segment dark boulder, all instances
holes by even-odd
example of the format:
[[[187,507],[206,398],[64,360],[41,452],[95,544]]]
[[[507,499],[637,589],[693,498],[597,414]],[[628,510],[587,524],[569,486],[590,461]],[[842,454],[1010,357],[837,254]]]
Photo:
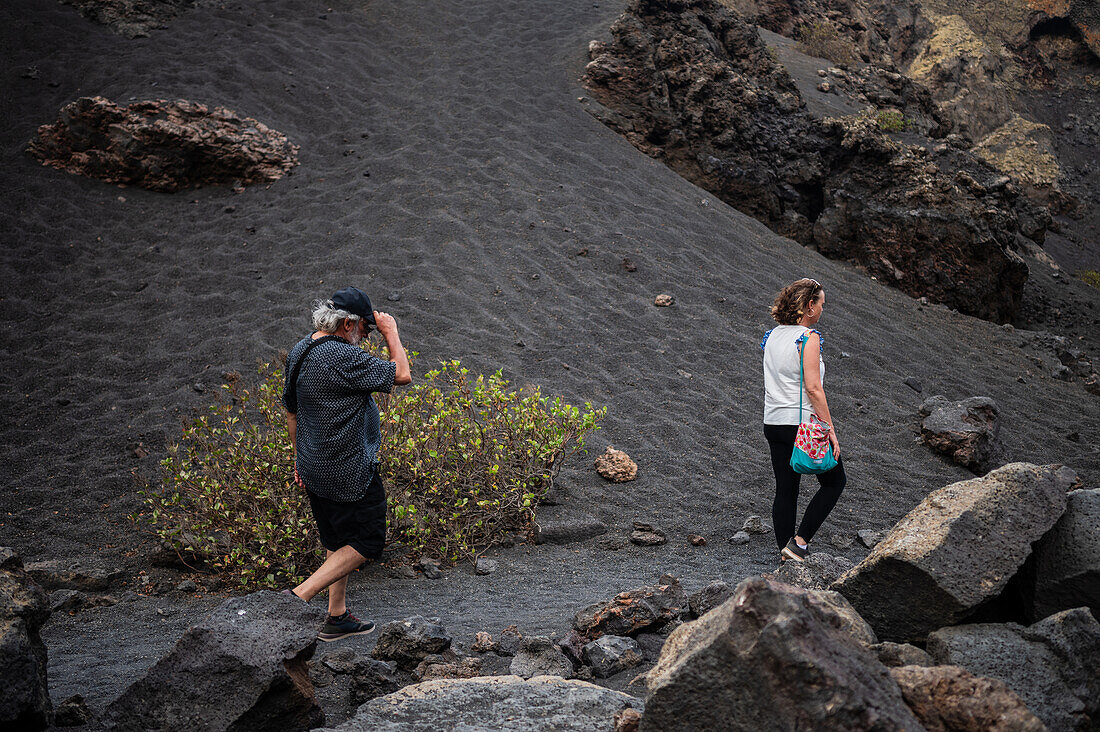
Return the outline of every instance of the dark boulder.
[[[61,701],[54,710],[54,723],[56,727],[73,727],[85,725],[92,719],[92,715],[82,695],[76,694]]]
[[[75,6],[83,16],[93,21],[110,27],[119,34],[129,38],[147,37],[154,29],[162,28],[181,11],[195,4],[195,0],[63,0],[66,4]]]
[[[306,730],[323,723],[324,714],[316,702],[307,664],[315,649],[318,633],[326,614],[289,595],[266,591],[227,600],[200,623],[186,630],[173,649],[107,707],[100,721],[106,730],[149,730],[191,732],[198,730],[269,730]]]
[[[996,469],[985,476],[955,483],[933,492],[899,522],[868,556],[831,586],[846,597],[883,640],[904,641],[921,640],[934,629],[962,621],[983,604],[998,596],[1030,555],[1033,544],[1056,523],[1066,506],[1066,490],[1077,478],[1071,469],[1015,463]]]
[[[1001,681],[976,676],[957,666],[905,666],[891,669],[891,675],[898,685],[907,704],[928,732],[1045,732],[1045,726],[1027,707],[1022,700]]]
[[[1013,624],[978,624],[944,628],[928,636],[928,650],[937,663],[961,666],[976,675],[1003,681],[1052,732],[1075,730],[1095,730],[1100,722],[1100,625],[1087,609],[1079,608],[1058,613],[1028,627]]]
[[[392,621],[382,626],[377,643],[371,654],[373,658],[396,663],[399,668],[411,672],[429,655],[442,653],[451,647],[452,639],[436,618],[427,618],[417,615],[401,620]]]
[[[186,101],[140,101],[123,108],[102,97],[83,97],[61,108],[57,123],[41,126],[27,150],[45,165],[112,183],[129,184],[164,192],[210,185],[241,185],[276,181],[297,164],[297,148],[282,134],[257,121],[224,109]]]
[[[47,682],[47,652],[40,636],[40,629],[50,615],[49,601],[45,592],[24,570],[22,562],[12,549],[0,546],[0,729],[33,730],[44,729],[50,721],[52,709]]]
[[[783,561],[778,568],[768,575],[780,581],[807,589],[827,589],[846,572],[852,569],[853,563],[844,557],[832,556],[818,552],[814,552],[807,555],[804,561]]]
[[[690,596],[688,602],[691,613],[696,617],[700,617],[726,601],[733,593],[733,589],[726,583],[720,580],[714,580],[697,592]]]
[[[510,665],[510,673],[523,678],[531,678],[537,676],[558,676],[564,678],[573,677],[573,664],[558,645],[545,636],[529,636],[523,640]]]
[[[583,659],[585,664],[591,668],[594,675],[600,678],[607,678],[626,669],[634,667],[642,663],[643,657],[641,649],[637,641],[629,637],[605,635],[583,647]]]
[[[568,544],[586,540],[606,533],[608,528],[605,523],[594,517],[580,511],[563,506],[543,507],[539,506],[531,532],[532,541],[536,544]]]
[[[999,440],[1000,423],[999,410],[994,400],[988,397],[974,397],[958,402],[952,402],[943,396],[932,396],[920,406],[920,413],[924,418],[921,425],[921,440],[933,450],[946,456],[955,463],[965,467],[977,474],[985,473],[991,462],[1001,451]]]
[[[1100,617],[1100,489],[1074,490],[1069,493],[1065,513],[1035,547],[1034,586],[1030,593],[1032,598],[1031,609],[1034,617],[1041,618],[1059,611],[1075,607],[1088,606],[1095,617]]]
[[[666,642],[657,665],[645,676],[649,692],[640,730],[660,730],[916,730],[920,729],[885,667],[844,628],[845,622],[832,608],[819,601],[815,593],[761,577],[743,580],[730,600],[698,620],[679,627]]]
[[[395,664],[370,658],[363,658],[356,661],[350,673],[351,681],[348,696],[349,702],[356,706],[370,700],[396,691],[404,685],[398,676]]]
[[[621,593],[611,600],[594,604],[576,613],[573,626],[588,640],[594,640],[604,634],[619,635],[632,635],[644,631],[655,631],[671,621],[679,619],[688,607],[687,597],[679,582],[671,577],[667,583],[662,577],[662,584],[645,587]]]
[[[366,703],[345,724],[319,732],[414,732],[422,730],[460,729],[464,732],[606,732],[611,729],[616,713],[624,709],[641,707],[641,702],[636,698],[586,682],[545,676],[524,680],[515,675],[466,679],[446,679],[423,682]]]
[[[119,568],[89,565],[58,560],[46,560],[26,564],[26,573],[47,591],[70,590],[92,593],[106,592],[117,587],[127,576],[126,572]]]

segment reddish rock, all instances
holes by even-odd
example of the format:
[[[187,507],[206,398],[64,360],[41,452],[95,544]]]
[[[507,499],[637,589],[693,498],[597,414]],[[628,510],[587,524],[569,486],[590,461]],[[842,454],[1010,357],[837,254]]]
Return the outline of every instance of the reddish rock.
[[[41,126],[27,151],[48,166],[112,183],[131,184],[165,193],[209,185],[243,185],[278,180],[297,164],[298,147],[290,143],[286,136],[251,118],[242,117],[229,110],[187,101],[141,101],[122,108],[102,97],[83,97],[61,108],[57,123]]]
[[[1017,695],[1002,681],[976,676],[958,666],[905,666],[891,669],[891,675],[901,690],[904,700],[928,732],[1042,732],[1046,728]]]
[[[990,397],[974,397],[958,402],[951,402],[943,396],[933,396],[921,405],[920,412],[924,419],[921,426],[921,440],[935,451],[945,455],[957,464],[968,468],[977,474],[984,473],[1001,450],[999,440],[1000,419],[997,404]]]
[[[594,604],[578,612],[574,619],[574,626],[580,634],[590,641],[598,638],[605,634],[625,636],[648,630],[656,630],[667,623],[679,618],[688,607],[688,599],[678,580],[672,579],[668,583],[645,587],[621,593],[611,600]]]
[[[600,476],[612,482],[627,482],[636,479],[638,469],[637,464],[624,452],[609,446],[604,454],[597,458],[595,462],[595,468]]]

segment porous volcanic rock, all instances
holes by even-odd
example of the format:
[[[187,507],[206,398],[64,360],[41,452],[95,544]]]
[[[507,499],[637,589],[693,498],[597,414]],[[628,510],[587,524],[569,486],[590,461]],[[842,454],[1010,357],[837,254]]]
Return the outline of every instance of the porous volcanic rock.
[[[927,652],[910,644],[900,644],[887,641],[875,644],[870,647],[877,655],[881,662],[888,667],[915,666],[932,666],[936,664]]]
[[[408,671],[414,670],[428,655],[439,654],[450,648],[452,640],[436,617],[431,619],[418,615],[399,620],[392,621],[382,626],[377,643],[370,655],[375,659],[395,662],[399,668]]]
[[[1001,681],[976,676],[957,666],[905,666],[891,669],[890,674],[900,688],[906,703],[929,732],[1044,732],[1045,726],[1027,707],[1022,700]]]
[[[644,677],[649,691],[640,730],[759,730],[763,729],[884,730],[921,729],[885,668],[869,650],[842,628],[842,619],[814,597],[814,593],[758,576],[741,582],[730,600],[698,620],[675,629],[666,642],[657,665]]]
[[[625,636],[644,631],[655,631],[671,621],[679,619],[688,607],[688,599],[678,580],[671,579],[666,583],[662,577],[662,584],[644,587],[621,593],[610,600],[594,604],[576,613],[574,620],[574,628],[589,641],[594,640],[605,634]]]
[[[783,582],[808,589],[826,590],[846,572],[852,569],[853,563],[844,557],[827,555],[819,552],[814,552],[807,555],[804,561],[783,561],[778,568],[768,575]]]
[[[974,397],[954,403],[941,395],[928,398],[920,407],[920,413],[924,418],[921,425],[921,440],[935,451],[945,455],[957,464],[966,467],[977,474],[982,474],[988,469],[990,462],[1000,451],[999,437],[1000,425],[999,409],[995,401],[988,397]]]
[[[1096,617],[1100,618],[1100,489],[1074,490],[1068,494],[1066,511],[1051,530],[1035,547],[1034,588],[1030,591],[1033,617],[1041,618],[1059,611],[1076,607],[1088,606]]]
[[[154,29],[161,28],[178,13],[193,5],[196,0],[62,0],[66,4],[74,6],[87,18],[93,21],[110,27],[120,34],[129,38],[146,37]]]
[[[877,545],[868,556],[831,586],[845,596],[883,640],[906,641],[923,639],[931,630],[964,620],[976,607],[1000,594],[1031,553],[1032,545],[1054,525],[1066,507],[1066,489],[1076,481],[1076,475],[1067,468],[1012,462],[982,477],[955,483],[933,492],[897,523],[884,540]]]
[[[732,596],[733,590],[726,582],[719,580],[714,580],[689,597],[689,606],[691,613],[697,617],[701,617],[714,608],[719,606]]]
[[[397,673],[396,665],[392,663],[370,658],[357,659],[350,673],[351,682],[348,694],[349,701],[357,706],[371,699],[397,691],[403,684]]]
[[[0,547],[0,729],[43,730],[50,721],[52,706],[47,684],[47,652],[40,636],[40,629],[50,615],[48,598],[44,590],[27,575],[20,559],[10,547]]]
[[[510,665],[510,673],[523,678],[531,678],[537,676],[558,676],[564,678],[570,678],[573,674],[573,665],[562,650],[546,636],[531,636],[523,640]]]
[[[60,109],[57,123],[40,126],[27,151],[48,166],[113,183],[131,184],[165,193],[208,185],[242,185],[275,181],[296,165],[298,147],[290,143],[286,136],[253,119],[240,116],[229,110],[184,100],[157,100],[136,102],[124,108],[102,97],[82,97]]]
[[[203,730],[307,730],[324,722],[324,715],[315,699],[307,664],[314,651],[319,630],[326,616],[323,611],[286,594],[264,591],[226,601],[201,622],[187,630],[173,649],[107,707],[100,721],[107,730],[161,730],[165,732]]]
[[[944,628],[929,635],[927,648],[937,663],[961,666],[976,675],[1003,681],[1052,732],[1071,730],[1094,730],[1100,717],[1100,624],[1086,608],[1079,608],[1058,613],[1027,627],[1012,623],[967,625]]]
[[[1018,310],[1027,268],[1017,250],[1017,236],[1021,236],[1017,189],[995,183],[1001,174],[963,151],[936,161],[926,145],[909,145],[889,137],[876,110],[895,113],[892,96],[882,98],[883,106],[849,117],[818,118],[811,114],[791,75],[769,52],[755,27],[719,0],[635,0],[612,26],[612,43],[592,42],[584,82],[598,103],[589,110],[645,153],[662,160],[681,175],[777,231],[832,257],[854,263],[883,282],[997,323],[1011,320]],[[975,185],[961,184],[955,173],[962,168]],[[1042,238],[1042,225],[1030,234]]]
[[[607,678],[623,670],[639,665],[643,660],[643,654],[637,641],[629,637],[605,635],[584,646],[582,651],[584,663],[592,668],[592,672],[596,677]]]
[[[423,682],[373,700],[361,706],[355,716],[338,727],[324,729],[319,732],[418,732],[422,730],[453,729],[469,732],[605,732],[611,729],[616,713],[627,708],[641,708],[641,702],[634,697],[586,682],[542,675],[528,680],[512,675],[459,680],[447,679]]]
[[[617,483],[634,480],[637,476],[638,466],[625,452],[609,446],[604,453],[595,460],[595,467],[599,475],[607,480]]]

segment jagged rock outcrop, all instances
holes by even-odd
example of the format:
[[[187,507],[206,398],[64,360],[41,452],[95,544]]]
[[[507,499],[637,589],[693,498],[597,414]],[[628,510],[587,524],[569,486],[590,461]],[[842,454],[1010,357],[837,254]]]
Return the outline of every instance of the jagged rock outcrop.
[[[1089,607],[1094,616],[1100,618],[1100,489],[1074,490],[1068,494],[1066,511],[1051,530],[1036,544],[1033,587],[1030,591],[1032,616],[1041,618],[1059,611],[1082,606]]]
[[[240,116],[229,110],[188,101],[141,101],[122,107],[102,97],[83,97],[61,108],[57,123],[40,126],[27,151],[48,166],[113,183],[131,184],[165,193],[208,185],[242,185],[276,181],[297,164],[297,148],[282,134],[251,118]]]
[[[732,598],[697,621],[678,627],[667,639],[657,665],[644,677],[649,691],[640,730],[718,730],[806,729],[825,730],[914,730],[920,728],[886,669],[871,652],[843,629],[843,620],[828,606],[817,601],[815,593],[757,576],[741,582]]]
[[[325,612],[286,594],[264,591],[226,601],[201,622],[187,630],[173,649],[107,707],[100,721],[105,730],[151,730],[189,732],[196,730],[273,731],[306,730],[323,723],[324,715],[315,699],[307,663],[315,650],[318,632],[325,619]]]
[[[640,708],[640,701],[626,694],[582,681],[542,675],[525,681],[515,675],[457,680],[448,679],[423,682],[373,700],[361,706],[355,716],[338,727],[325,729],[319,732],[414,732],[419,730],[460,729],[467,732],[604,732],[611,729],[616,713],[628,708]]]
[[[928,732],[1044,732],[1046,727],[1002,681],[976,676],[957,666],[904,666],[891,669],[891,676],[897,683],[907,704]]]
[[[644,152],[665,162],[680,174],[777,231],[835,258],[851,261],[883,281],[913,295],[925,296],[970,314],[1002,323],[1017,312],[1027,269],[1017,250],[1016,237],[1022,234],[1015,187],[998,181],[999,173],[962,152],[902,144],[883,132],[903,115],[883,117],[872,111],[850,117],[819,119],[809,113],[792,77],[771,55],[756,29],[716,0],[635,0],[612,26],[612,43],[592,42],[584,83],[603,107],[590,110]],[[1030,232],[1041,238],[1041,225]]]
[[[40,636],[40,629],[49,617],[50,609],[46,593],[24,570],[21,559],[9,547],[0,547],[0,729],[33,730],[45,729],[50,722],[52,706],[47,683],[47,652]]]
[[[921,440],[935,451],[947,456],[956,464],[966,467],[976,474],[984,473],[1001,450],[999,439],[1000,424],[999,409],[995,401],[988,397],[974,397],[953,403],[944,396],[936,395],[921,404],[919,411],[923,418],[921,426]]]
[[[1077,479],[1073,471],[1063,467],[1013,463],[997,469],[983,477],[955,483],[933,492],[899,522],[868,556],[831,586],[846,597],[883,640],[898,641],[921,640],[934,629],[962,621],[976,609],[1001,593],[1032,552],[1032,543],[1040,539],[1056,522],[1066,507],[1066,491]]]
[[[451,647],[452,639],[437,618],[427,618],[418,615],[400,620],[391,621],[382,626],[377,643],[371,654],[374,659],[394,662],[399,668],[409,671],[416,668],[427,656],[442,653]]]
[[[1100,624],[1086,608],[1079,608],[1058,613],[1028,627],[1012,623],[1000,624],[978,624],[944,628],[931,634],[928,639],[928,650],[937,663],[961,666],[976,675],[1003,681],[1052,732],[1075,730],[1094,730],[1100,722]]]
[[[154,29],[161,28],[176,15],[194,4],[195,0],[63,0],[66,4],[74,6],[87,18],[93,21],[110,27],[120,34],[129,38],[146,37]]]

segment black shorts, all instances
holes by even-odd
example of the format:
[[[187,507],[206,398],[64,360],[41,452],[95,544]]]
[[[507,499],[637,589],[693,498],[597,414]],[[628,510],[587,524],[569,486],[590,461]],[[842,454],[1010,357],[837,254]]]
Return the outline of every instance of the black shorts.
[[[307,491],[311,507],[319,532],[322,546],[331,551],[336,551],[345,546],[350,546],[369,560],[381,557],[385,543],[387,507],[384,487],[376,471],[363,498],[352,502],[339,502],[319,496]]]

